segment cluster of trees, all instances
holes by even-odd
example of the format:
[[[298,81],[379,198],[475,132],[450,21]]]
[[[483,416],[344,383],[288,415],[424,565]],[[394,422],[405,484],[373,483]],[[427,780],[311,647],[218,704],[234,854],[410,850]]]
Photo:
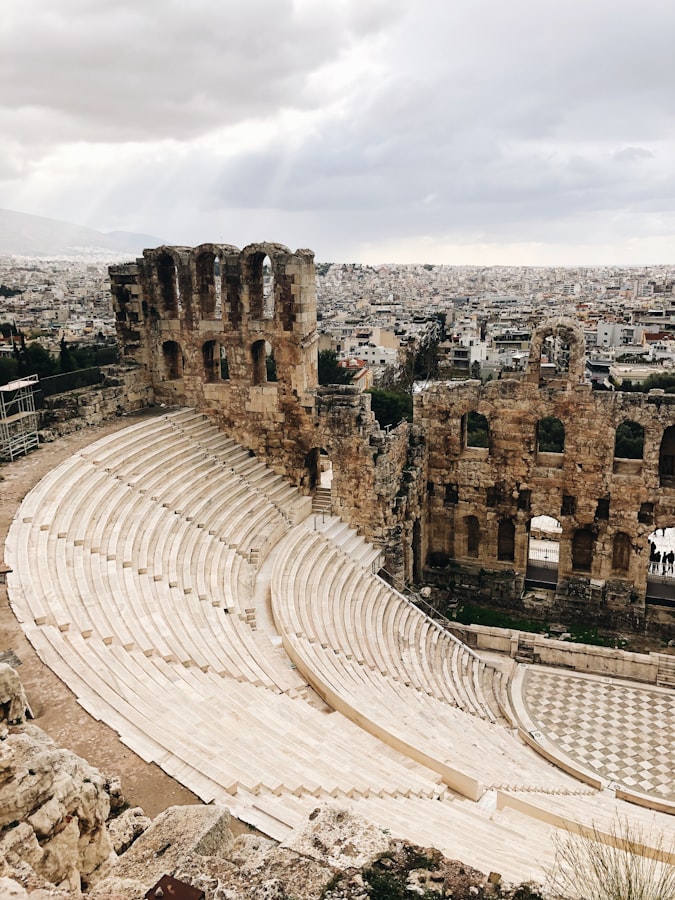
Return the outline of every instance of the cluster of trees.
[[[371,408],[381,427],[396,425],[403,420],[412,421],[412,394],[415,381],[428,380],[438,376],[439,360],[438,344],[445,338],[445,314],[439,314],[439,328],[436,336],[417,349],[408,351],[404,362],[397,370],[393,370],[383,380],[380,387],[368,389],[371,399]],[[318,361],[318,375],[320,385],[337,384],[347,384],[351,382],[351,375],[347,370],[339,366],[337,354],[329,349],[319,352]]]
[[[372,388],[367,391],[371,397],[371,408],[381,427],[397,424],[404,419],[412,421],[412,380],[409,390],[400,376],[392,379],[391,383],[381,389]],[[337,354],[329,349],[319,352],[318,361],[318,376],[320,385],[341,384],[349,384],[352,380],[352,375],[346,368],[339,366]]]
[[[643,459],[644,437],[644,428],[636,422],[631,421],[627,421],[618,426],[616,433],[615,452],[615,457],[626,459]]]
[[[675,393],[675,374],[655,373],[642,382],[633,382],[629,379],[623,379],[618,389],[625,392],[640,392],[645,393],[654,388],[664,389],[668,393]]]
[[[36,341],[28,342],[24,334],[9,323],[1,323],[0,331],[6,339],[12,339],[12,356],[0,357],[0,383],[6,383],[24,376],[36,374],[41,379],[56,375],[116,362],[118,358],[118,349],[116,345],[89,345],[80,347],[73,344],[68,344],[62,337],[58,356],[54,356]],[[99,335],[99,339],[103,341],[103,335]]]
[[[558,418],[548,416],[539,420],[537,430],[537,448],[539,452],[547,452],[560,453],[564,452],[565,433],[563,424]]]

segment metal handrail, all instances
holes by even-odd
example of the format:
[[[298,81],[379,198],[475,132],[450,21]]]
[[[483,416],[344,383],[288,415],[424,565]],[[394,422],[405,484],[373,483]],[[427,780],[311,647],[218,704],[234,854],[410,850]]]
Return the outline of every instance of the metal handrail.
[[[374,576],[394,591],[410,606],[414,607],[425,616],[430,623],[439,628],[473,657],[480,660],[479,655],[451,631],[452,622],[431,604],[402,582],[403,591],[396,587],[394,576],[382,567],[380,571],[385,573],[392,581],[387,581],[378,574]],[[414,601],[402,592],[406,591],[413,597]]]

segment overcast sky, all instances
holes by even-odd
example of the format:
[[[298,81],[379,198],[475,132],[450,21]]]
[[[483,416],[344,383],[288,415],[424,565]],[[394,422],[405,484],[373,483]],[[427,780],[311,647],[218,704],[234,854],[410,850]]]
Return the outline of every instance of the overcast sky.
[[[675,254],[675,2],[667,0],[231,0],[6,0],[0,18],[0,206],[106,230],[122,229],[155,234],[169,243],[274,241],[314,249],[318,260],[468,264],[673,263]]]

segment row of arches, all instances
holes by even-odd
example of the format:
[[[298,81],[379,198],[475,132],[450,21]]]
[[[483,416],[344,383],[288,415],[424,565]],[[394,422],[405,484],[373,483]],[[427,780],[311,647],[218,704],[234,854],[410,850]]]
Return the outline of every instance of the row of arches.
[[[645,430],[642,425],[632,420],[625,420],[615,429],[614,460],[640,460],[644,459]],[[538,453],[563,453],[565,445],[565,427],[559,418],[548,416],[538,420],[536,427],[536,448]],[[473,410],[462,416],[462,434],[463,446],[467,449],[490,449],[490,426],[486,416]],[[670,425],[662,433],[659,456],[659,470],[662,486],[675,486],[675,425]]]
[[[562,526],[558,520],[550,516],[538,516],[531,519],[528,526],[527,566],[529,575],[534,580],[555,582],[560,558],[560,542],[562,538]],[[596,536],[592,526],[581,526],[574,531],[571,538],[570,556],[572,570],[581,573],[591,573]],[[460,556],[487,561],[482,546],[486,536],[476,515],[468,515],[463,518],[458,532],[463,545],[457,548]],[[516,558],[516,525],[511,518],[502,518],[497,524],[496,557],[499,562],[514,562]],[[630,535],[619,531],[612,539],[612,571],[617,575],[625,574],[629,571],[633,549]]]
[[[559,418],[548,416],[538,420],[535,427],[537,453],[563,453],[565,444],[565,427]],[[486,416],[473,410],[462,416],[462,439],[464,448],[471,449],[490,449],[490,426]]]
[[[226,348],[219,341],[211,339],[202,343],[201,352],[202,377],[205,383],[215,383],[230,380],[230,368]],[[250,349],[249,368],[252,384],[257,385],[277,381],[276,365],[272,345],[263,338],[251,343]],[[162,343],[162,375],[167,381],[177,380],[183,377],[185,365],[185,356],[180,343],[174,340],[167,340]]]
[[[228,245],[203,245],[192,250],[167,247],[151,252],[145,260],[146,299],[144,305],[144,313],[148,319],[158,318],[220,320],[227,318],[232,327],[239,327],[244,310],[252,320],[274,320],[286,331],[291,330],[295,319],[294,277],[285,270],[291,252],[281,244],[251,245],[242,251]],[[119,317],[124,318],[124,297],[120,294]]]

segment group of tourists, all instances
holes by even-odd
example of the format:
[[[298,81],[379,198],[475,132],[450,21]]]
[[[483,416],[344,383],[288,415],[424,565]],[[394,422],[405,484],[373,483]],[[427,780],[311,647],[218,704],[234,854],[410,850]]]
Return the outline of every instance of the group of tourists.
[[[650,543],[649,575],[673,575],[675,567],[675,553],[672,549],[668,552],[658,550],[656,545],[652,540]]]

